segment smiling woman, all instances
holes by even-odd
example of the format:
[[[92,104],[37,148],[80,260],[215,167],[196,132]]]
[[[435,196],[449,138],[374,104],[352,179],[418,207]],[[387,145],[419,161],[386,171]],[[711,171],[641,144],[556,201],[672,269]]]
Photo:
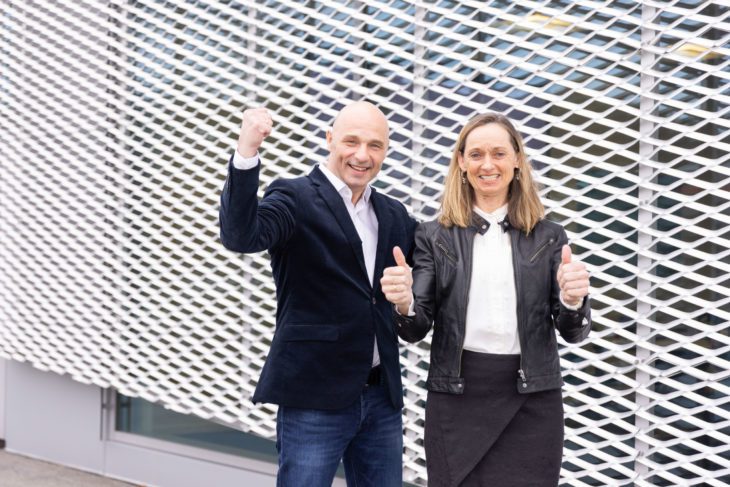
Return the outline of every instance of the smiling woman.
[[[452,226],[465,227],[471,223],[472,210],[475,206],[489,213],[508,203],[510,210],[508,215],[509,223],[516,228],[524,230],[528,236],[533,227],[544,217],[545,209],[539,197],[532,173],[532,167],[527,157],[522,137],[509,119],[502,114],[490,112],[472,117],[461,130],[451,159],[445,186],[439,223],[448,227]]]
[[[562,378],[555,330],[568,342],[576,343],[586,338],[590,329],[589,280],[585,264],[573,260],[565,231],[560,225],[543,219],[544,211],[532,179],[521,136],[504,114],[486,113],[472,118],[459,133],[449,169],[440,219],[420,225],[416,232],[412,281],[406,266],[405,274],[388,267],[383,274],[383,289],[407,286],[405,302],[394,292],[386,291],[387,300],[398,306],[398,335],[409,343],[423,339],[433,327],[424,438],[429,485],[435,487],[490,485],[554,487],[559,483],[563,443]]]
[[[458,154],[459,166],[465,174],[475,193],[475,204],[484,211],[490,213],[505,204],[507,200],[510,186],[517,170],[516,150],[513,146],[509,132],[502,126],[496,123],[489,123],[473,129],[466,138],[464,150]]]

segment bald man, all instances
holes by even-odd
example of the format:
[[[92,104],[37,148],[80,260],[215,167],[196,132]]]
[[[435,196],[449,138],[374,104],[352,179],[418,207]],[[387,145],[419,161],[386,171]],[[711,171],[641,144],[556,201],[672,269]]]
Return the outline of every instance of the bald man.
[[[379,280],[384,268],[396,265],[392,250],[398,246],[407,256],[411,252],[415,224],[401,203],[377,192],[369,184],[379,172],[387,152],[389,137],[388,120],[378,108],[367,102],[355,102],[342,109],[326,137],[329,156],[305,177],[277,180],[269,186],[260,202],[257,198],[259,163],[258,150],[273,128],[272,118],[264,107],[244,111],[236,152],[230,160],[227,180],[222,193],[220,213],[221,239],[227,249],[247,253],[268,250],[277,290],[277,309],[275,334],[252,401],[279,404],[277,420],[277,448],[279,455],[278,487],[331,487],[339,462],[343,460],[348,486],[396,487],[402,485],[402,389],[398,347],[392,308],[381,291]]]

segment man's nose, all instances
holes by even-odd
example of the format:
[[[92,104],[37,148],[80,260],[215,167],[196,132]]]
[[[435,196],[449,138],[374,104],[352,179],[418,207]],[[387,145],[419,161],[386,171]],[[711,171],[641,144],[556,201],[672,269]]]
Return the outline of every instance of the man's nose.
[[[355,152],[354,157],[359,161],[367,161],[369,158],[367,150],[367,145],[365,144],[360,144],[358,147],[357,151]]]

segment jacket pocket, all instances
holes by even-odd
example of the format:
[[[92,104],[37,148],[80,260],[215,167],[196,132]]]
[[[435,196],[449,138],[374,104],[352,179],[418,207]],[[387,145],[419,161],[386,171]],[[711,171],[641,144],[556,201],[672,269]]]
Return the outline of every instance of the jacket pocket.
[[[442,241],[436,240],[436,246],[440,253],[452,264],[456,265],[457,259],[455,253],[448,248]]]
[[[551,238],[539,246],[535,252],[534,251],[531,257],[530,256],[529,262],[530,264],[534,263],[541,254],[557,240],[553,237],[551,237]]]
[[[279,332],[283,341],[337,341],[339,336],[339,327],[335,325],[286,325]]]

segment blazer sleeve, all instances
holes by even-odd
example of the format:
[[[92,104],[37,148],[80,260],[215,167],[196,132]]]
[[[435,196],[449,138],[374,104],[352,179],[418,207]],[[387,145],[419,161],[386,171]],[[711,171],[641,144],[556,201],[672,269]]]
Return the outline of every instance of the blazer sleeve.
[[[249,170],[238,170],[229,160],[228,175],[221,196],[219,217],[221,241],[226,248],[237,252],[250,253],[273,249],[284,245],[292,235],[295,226],[297,205],[296,194],[291,181],[283,180],[274,181],[265,192],[263,199],[259,202],[257,195],[259,180],[260,164]]]
[[[415,232],[415,242],[413,256],[413,292],[415,303],[414,307],[415,315],[411,316],[400,315],[396,312],[395,320],[400,338],[411,343],[421,340],[426,336],[432,327],[436,303],[436,272],[432,242],[425,225],[419,224]]]
[[[561,227],[559,231],[558,242],[554,249],[551,259],[552,286],[551,293],[551,302],[552,314],[556,329],[565,340],[570,343],[576,343],[585,339],[589,334],[591,327],[591,319],[590,300],[589,295],[585,297],[580,308],[576,310],[572,310],[565,307],[560,300],[560,292],[559,285],[557,281],[557,272],[561,262],[561,254],[563,245],[568,244],[568,240],[565,230]]]

